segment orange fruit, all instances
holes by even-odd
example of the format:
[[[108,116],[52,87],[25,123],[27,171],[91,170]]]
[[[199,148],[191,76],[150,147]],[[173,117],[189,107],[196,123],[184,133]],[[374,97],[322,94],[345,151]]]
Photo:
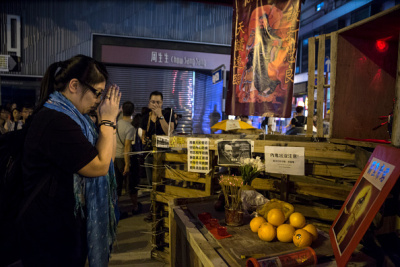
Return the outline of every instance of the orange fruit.
[[[306,225],[306,226],[301,229],[303,229],[310,233],[312,236],[313,241],[315,241],[318,237],[318,232],[315,226],[311,224],[310,224]]]
[[[261,225],[262,224],[266,222],[265,218],[261,217],[256,217],[252,219],[250,223],[250,228],[252,232],[258,232],[258,230]]]
[[[295,231],[295,228],[289,224],[283,224],[277,227],[277,239],[282,242],[292,242],[293,240],[293,235]]]
[[[313,240],[312,241],[312,236],[310,233],[303,229],[299,229],[295,231],[293,237],[293,241],[294,245],[301,248],[303,247],[307,247],[311,245]]]
[[[298,212],[295,212],[291,214],[289,218],[290,225],[291,225],[296,228],[303,228],[305,226],[306,222],[305,218],[302,214]]]
[[[284,223],[285,219],[285,217],[283,211],[279,209],[272,209],[268,212],[267,217],[267,221],[271,224],[275,226],[278,226]]]
[[[258,230],[258,235],[261,240],[266,241],[272,241],[276,236],[276,230],[274,226],[272,224],[268,223],[263,223]]]

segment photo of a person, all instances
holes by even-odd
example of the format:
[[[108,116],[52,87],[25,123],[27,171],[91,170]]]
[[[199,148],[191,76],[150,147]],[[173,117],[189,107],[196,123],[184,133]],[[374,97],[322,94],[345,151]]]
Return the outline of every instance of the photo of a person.
[[[247,141],[241,140],[232,140],[228,141],[220,141],[218,144],[218,164],[220,165],[237,166],[240,164],[240,160],[243,159],[252,157],[251,156],[251,143]]]
[[[345,207],[339,219],[333,228],[336,238],[337,245],[341,254],[342,254],[352,239],[356,230],[364,219],[367,213],[373,204],[375,200],[379,194],[379,190],[363,177],[353,194],[351,198]]]

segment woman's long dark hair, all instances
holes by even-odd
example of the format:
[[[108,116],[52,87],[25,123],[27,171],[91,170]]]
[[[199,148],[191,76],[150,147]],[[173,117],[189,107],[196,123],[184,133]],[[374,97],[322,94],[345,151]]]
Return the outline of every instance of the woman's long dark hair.
[[[82,82],[90,85],[94,85],[108,80],[108,72],[103,64],[90,57],[83,55],[77,55],[65,61],[56,62],[50,65],[46,71],[41,84],[41,89],[39,103],[36,108],[35,113],[40,109],[48,99],[50,94],[56,91],[63,91],[71,80],[75,78]],[[85,87],[84,92],[89,89],[88,88]]]

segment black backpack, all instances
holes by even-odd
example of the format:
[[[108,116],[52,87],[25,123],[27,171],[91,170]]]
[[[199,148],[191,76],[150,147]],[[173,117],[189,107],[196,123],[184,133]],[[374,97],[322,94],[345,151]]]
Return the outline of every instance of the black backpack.
[[[136,131],[135,136],[135,140],[134,140],[135,142],[133,146],[132,147],[132,151],[134,152],[138,152],[143,151],[143,146],[142,141],[138,133],[138,129],[140,128],[137,128]]]
[[[6,266],[18,260],[17,225],[20,217],[42,188],[48,179],[44,178],[39,182],[30,194],[28,198],[24,200],[23,176],[22,167],[24,144],[30,123],[30,119],[21,130],[8,132],[0,136],[0,212],[1,216],[0,225],[0,251],[9,251],[4,256],[0,257],[0,266]]]
[[[22,176],[22,169],[23,147],[27,131],[27,127],[22,128],[24,129],[8,132],[0,136],[0,212],[3,218],[16,218],[18,214],[23,195]],[[0,226],[3,224],[4,220],[1,219]]]

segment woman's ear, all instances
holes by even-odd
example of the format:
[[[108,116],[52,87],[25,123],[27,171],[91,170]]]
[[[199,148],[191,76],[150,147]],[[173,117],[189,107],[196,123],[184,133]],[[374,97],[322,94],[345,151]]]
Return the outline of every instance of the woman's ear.
[[[69,93],[76,94],[79,90],[79,81],[75,78],[73,79],[71,79],[68,85],[67,91],[68,89]]]

